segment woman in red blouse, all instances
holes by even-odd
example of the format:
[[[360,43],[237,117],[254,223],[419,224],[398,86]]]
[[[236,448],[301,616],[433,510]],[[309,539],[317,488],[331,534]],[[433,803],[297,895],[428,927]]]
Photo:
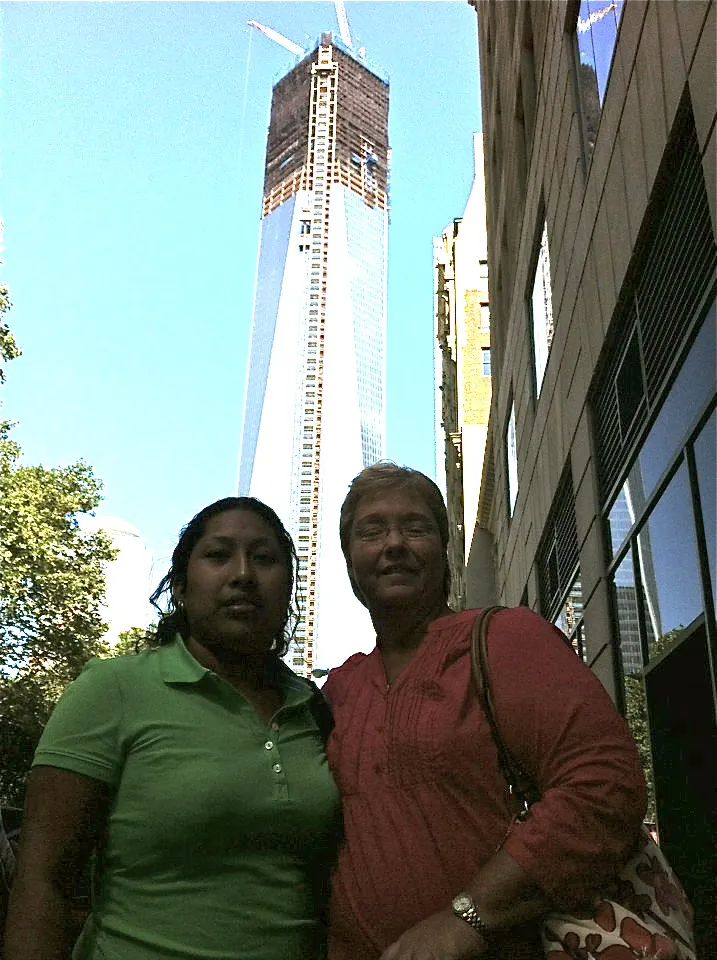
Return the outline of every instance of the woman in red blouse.
[[[599,681],[574,653],[556,628],[526,608],[505,609],[493,617],[488,638],[488,663],[501,730],[515,759],[532,775],[541,793],[525,822],[511,826],[511,808],[489,728],[471,680],[470,637],[476,611],[452,612],[447,605],[450,577],[447,559],[448,525],[444,500],[435,484],[418,471],[383,463],[365,469],[354,481],[340,513],[341,542],[354,592],[370,612],[378,641],[373,653],[355,655],[330,675],[323,689],[334,711],[335,725],[328,747],[330,765],[343,796],[345,840],[334,879],[329,960],[465,960],[482,957],[523,960],[543,958],[534,920],[550,909],[573,906],[618,872],[635,842],[645,809],[645,785],[631,736]]]

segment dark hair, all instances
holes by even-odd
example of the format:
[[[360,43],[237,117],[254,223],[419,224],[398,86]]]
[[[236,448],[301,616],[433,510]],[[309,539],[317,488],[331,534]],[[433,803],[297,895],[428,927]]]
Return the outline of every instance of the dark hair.
[[[350,568],[350,542],[351,530],[357,507],[362,497],[373,497],[385,491],[400,489],[408,489],[418,494],[425,502],[437,523],[441,541],[444,564],[444,575],[443,588],[444,598],[447,602],[451,586],[451,574],[447,554],[449,534],[448,516],[443,496],[438,486],[428,477],[419,471],[405,466],[400,466],[390,461],[379,461],[361,471],[351,482],[348,493],[341,507],[339,529],[341,548],[349,570],[349,577],[355,594],[365,606],[365,601],[356,588]]]
[[[212,517],[231,510],[243,510],[255,513],[272,529],[278,541],[284,559],[289,580],[289,594],[285,620],[272,645],[272,651],[279,657],[284,656],[296,631],[300,616],[300,598],[297,571],[297,557],[293,540],[274,510],[256,498],[250,497],[226,497],[211,504],[200,511],[182,528],[178,542],[173,552],[169,570],[151,596],[150,601],[160,615],[153,639],[155,646],[170,643],[179,632],[186,641],[188,637],[189,627],[183,607],[175,601],[175,590],[186,586],[187,573],[190,556],[196,544],[205,533],[208,522]]]

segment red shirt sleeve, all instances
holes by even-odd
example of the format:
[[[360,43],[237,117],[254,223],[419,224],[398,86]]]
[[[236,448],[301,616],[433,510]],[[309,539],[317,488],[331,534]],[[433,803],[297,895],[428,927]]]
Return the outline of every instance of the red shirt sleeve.
[[[488,638],[488,661],[498,723],[510,750],[537,783],[542,798],[533,805],[525,822],[514,825],[503,847],[557,904],[574,905],[616,874],[628,856],[646,809],[645,783],[631,734],[599,680],[579,659],[556,628],[526,608],[515,608],[499,612],[490,623]]]

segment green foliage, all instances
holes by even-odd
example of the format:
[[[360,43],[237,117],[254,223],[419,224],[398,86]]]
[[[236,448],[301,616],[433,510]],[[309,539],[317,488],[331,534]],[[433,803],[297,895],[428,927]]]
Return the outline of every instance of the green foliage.
[[[625,718],[635,741],[639,758],[646,780],[648,797],[647,810],[645,818],[649,823],[654,823],[656,819],[655,796],[654,781],[646,704],[642,678],[628,675],[625,679],[625,699],[626,711]]]
[[[647,810],[645,818],[648,822],[656,823],[656,810],[654,777],[652,765],[652,756],[644,682],[641,676],[625,676],[624,686],[625,692],[625,718],[635,741],[640,762],[646,779],[648,798]],[[667,649],[679,635],[680,629],[675,629],[658,638],[651,650],[651,657],[656,657]]]
[[[153,627],[143,628],[135,626],[119,633],[117,643],[112,646],[110,653],[111,656],[118,656],[138,653],[152,645]]]
[[[56,700],[67,684],[77,676],[88,659],[106,652],[100,606],[105,594],[104,563],[116,555],[105,532],[89,534],[81,531],[77,517],[94,509],[100,501],[101,483],[83,461],[61,468],[22,465],[19,445],[9,439],[9,424],[0,422],[0,718],[0,803],[21,805],[24,781],[38,738]],[[0,358],[10,360],[19,353],[10,332],[2,317],[9,307],[6,289],[0,286]]]
[[[12,305],[9,296],[9,288],[4,284],[0,284],[0,361],[6,362],[16,358],[21,354],[12,333],[4,319],[5,314],[8,312]],[[0,385],[5,381],[5,375],[2,363],[0,363]]]

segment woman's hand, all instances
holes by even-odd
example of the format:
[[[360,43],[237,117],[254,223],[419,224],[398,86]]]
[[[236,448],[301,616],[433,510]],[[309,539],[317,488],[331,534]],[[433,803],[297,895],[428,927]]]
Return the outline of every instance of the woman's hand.
[[[413,926],[381,954],[380,960],[473,960],[484,955],[487,948],[485,940],[465,921],[455,916],[450,909],[446,909]]]

